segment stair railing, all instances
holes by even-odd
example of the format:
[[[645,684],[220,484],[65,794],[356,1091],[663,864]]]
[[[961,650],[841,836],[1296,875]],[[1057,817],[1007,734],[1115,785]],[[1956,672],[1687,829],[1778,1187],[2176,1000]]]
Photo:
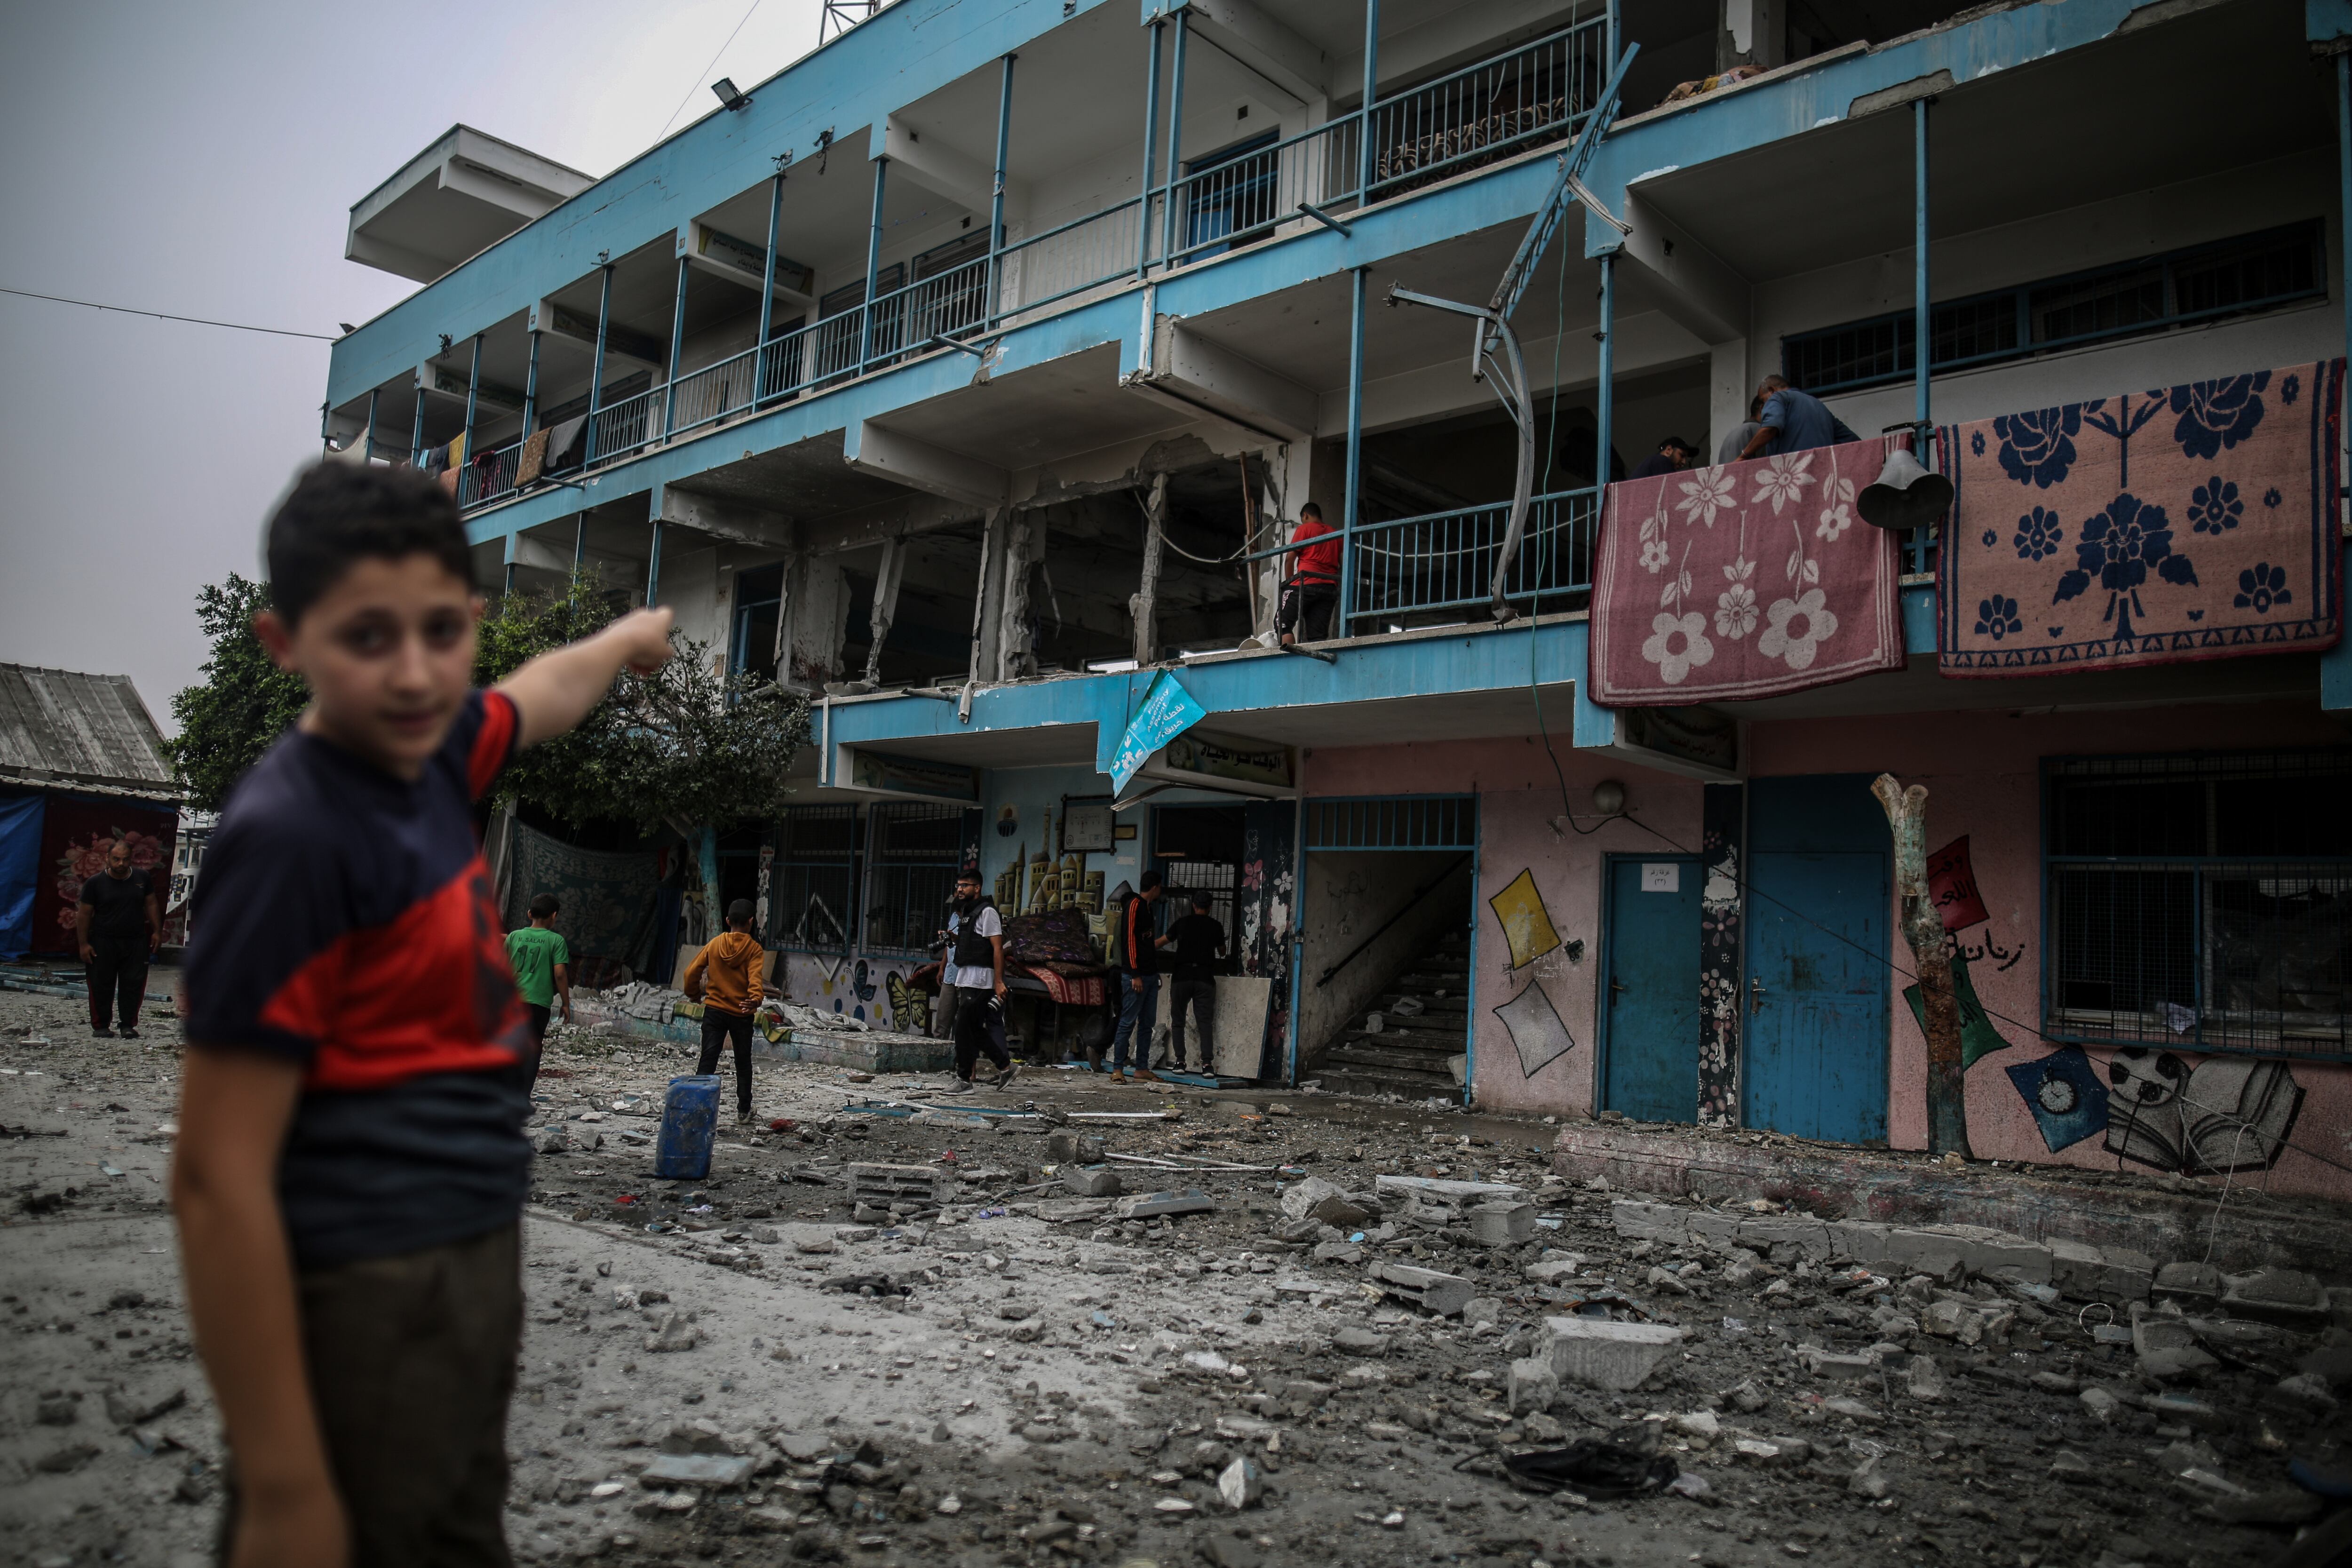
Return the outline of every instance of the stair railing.
[[[1418,889],[1384,922],[1347,954],[1325,971],[1315,983],[1318,989],[1326,986],[1334,976],[1362,953],[1426,896],[1472,858],[1472,852],[1464,852],[1435,877]]]

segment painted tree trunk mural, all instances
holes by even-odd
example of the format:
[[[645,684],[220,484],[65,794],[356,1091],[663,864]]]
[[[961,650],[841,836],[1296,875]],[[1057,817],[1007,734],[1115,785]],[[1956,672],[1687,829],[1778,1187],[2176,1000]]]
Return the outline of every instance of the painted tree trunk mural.
[[[1893,840],[1896,887],[1902,901],[1901,927],[1919,979],[1927,1039],[1926,1094],[1929,1152],[1974,1158],[1968,1137],[1961,1022],[1945,926],[1930,894],[1926,862],[1925,837],[1927,789],[1916,784],[1906,788],[1893,775],[1882,773],[1871,787],[1888,816]]]

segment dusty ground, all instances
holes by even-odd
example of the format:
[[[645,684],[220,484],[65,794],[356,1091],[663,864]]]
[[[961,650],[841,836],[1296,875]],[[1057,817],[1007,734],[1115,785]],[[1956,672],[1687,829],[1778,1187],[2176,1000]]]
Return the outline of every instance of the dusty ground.
[[[763,1066],[758,1129],[727,1128],[709,1179],[690,1185],[649,1180],[653,1103],[683,1053],[579,1032],[552,1041],[541,1111],[571,1150],[543,1154],[526,1233],[531,1310],[510,1440],[517,1468],[509,1533],[525,1561],[1196,1563],[1751,1564],[1808,1557],[1842,1567],[1914,1563],[2250,1564],[2272,1561],[2292,1532],[2220,1522],[2174,1474],[2187,1459],[2254,1492],[2285,1485],[2290,1458],[2343,1466],[2341,1408],[2272,1387],[2322,1336],[2277,1337],[2200,1389],[2196,1428],[2128,1405],[2096,1420],[2074,1384],[2132,1385],[2131,1348],[2094,1342],[2103,1311],[2022,1310],[2003,1347],[1921,1337],[1925,1279],[1844,1290],[1831,1266],[1667,1252],[1616,1235],[1607,1194],[1547,1182],[1543,1125],[1331,1099],[1103,1089],[1087,1075],[1032,1069],[1007,1092],[953,1100],[1057,1112],[1171,1110],[1175,1118],[979,1127],[929,1108],[900,1118],[845,1112],[853,1100],[945,1096],[945,1078],[852,1084],[839,1069]],[[217,1508],[218,1430],[184,1322],[163,1189],[177,1072],[176,1028],[166,1018],[141,1042],[91,1040],[77,1001],[0,991],[0,1563],[201,1563]],[[1278,1184],[1310,1173],[1361,1192],[1381,1173],[1519,1183],[1556,1223],[1509,1247],[1378,1215],[1360,1254],[1281,1215]],[[1546,1415],[1507,1411],[1506,1372],[1568,1300],[1610,1291],[1690,1332],[1683,1354],[1630,1395],[1569,1388]],[[1644,1420],[1705,1493],[1589,1502],[1513,1491],[1493,1458]],[[1113,1153],[1265,1167],[1190,1176],[1129,1164],[1128,1191],[1197,1184],[1218,1209],[1157,1224],[1038,1217],[1054,1134],[1102,1136]],[[944,1214],[898,1226],[855,1222],[845,1172],[850,1162],[935,1163],[957,1173]],[[1481,1292],[1465,1319],[1433,1319],[1366,1289],[1366,1264],[1387,1257],[1454,1271]],[[666,1445],[756,1459],[750,1484],[726,1490],[651,1489],[637,1474]],[[1797,1346],[1853,1352],[1885,1341],[1890,1374],[1832,1384],[1812,1374]],[[1214,1481],[1238,1455],[1261,1468],[1264,1497],[1235,1513]],[[1915,1352],[1938,1359],[1944,1397],[1916,1398],[1901,1368]],[[825,1280],[877,1274],[908,1297],[826,1290]],[[1549,1250],[1585,1258],[1540,1286],[1525,1275]],[[1772,1440],[1763,1462],[1736,1453],[1740,1438]]]

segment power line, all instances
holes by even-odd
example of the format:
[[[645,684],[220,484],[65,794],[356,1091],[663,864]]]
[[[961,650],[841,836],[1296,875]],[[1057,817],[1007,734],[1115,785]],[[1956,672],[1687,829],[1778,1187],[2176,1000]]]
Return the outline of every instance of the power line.
[[[677,107],[664,126],[661,135],[666,137],[671,127],[692,98],[697,88],[702,85],[711,70],[759,6],[761,0],[751,0],[751,4],[702,72],[689,88]]]
[[[112,312],[132,314],[164,320],[274,335],[332,342],[339,341],[336,334],[321,334],[245,324],[101,303],[0,286],[0,293],[67,304]]]

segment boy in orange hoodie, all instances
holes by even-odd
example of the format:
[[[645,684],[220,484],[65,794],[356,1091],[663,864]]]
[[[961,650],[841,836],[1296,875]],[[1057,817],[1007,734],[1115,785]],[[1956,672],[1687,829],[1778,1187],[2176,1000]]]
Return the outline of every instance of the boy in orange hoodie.
[[[749,933],[754,911],[751,900],[736,900],[727,908],[728,931],[704,946],[689,964],[681,987],[688,999],[705,1003],[698,1075],[716,1074],[723,1043],[732,1039],[738,1092],[739,1123],[751,1120],[751,1017],[762,998],[763,952],[759,941]]]

